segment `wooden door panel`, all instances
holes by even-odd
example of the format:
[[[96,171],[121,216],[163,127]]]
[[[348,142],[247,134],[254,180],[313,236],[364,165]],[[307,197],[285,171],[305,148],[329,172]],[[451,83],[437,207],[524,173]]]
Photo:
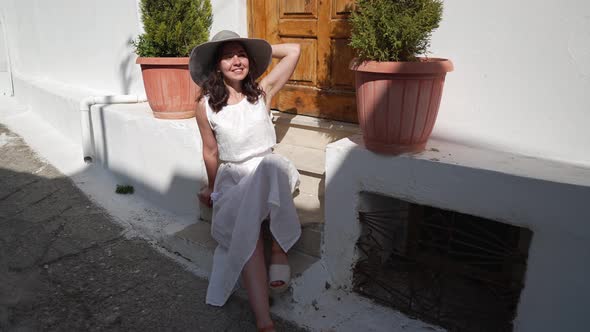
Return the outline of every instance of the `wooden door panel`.
[[[280,3],[279,10],[281,19],[288,18],[317,18],[317,0],[281,0]]]
[[[308,86],[314,85],[316,82],[316,66],[317,40],[309,38],[282,38],[282,42],[287,43],[298,43],[301,47],[301,52],[299,62],[290,80],[290,84],[300,84]]]
[[[349,39],[351,28],[349,22],[344,20],[336,20],[329,23],[330,30],[330,36],[333,38]]]
[[[291,85],[286,85],[275,98],[275,103],[281,106],[279,110],[289,113],[300,114],[341,121],[358,123],[358,117],[356,111],[356,101],[354,92],[339,91],[335,92],[327,90],[323,90],[311,87],[306,87]]]
[[[332,18],[337,19],[346,19],[351,12],[353,8],[354,4],[354,0],[332,0]]]
[[[278,26],[278,32],[279,36],[285,37],[289,36],[298,37],[296,36],[314,37],[314,39],[317,35],[317,25],[316,21],[290,20],[281,20]]]
[[[353,72],[349,70],[349,65],[353,57],[353,53],[351,49],[348,45],[348,39],[332,39],[332,48],[331,52],[332,56],[331,67],[330,65],[331,71],[330,76],[332,80],[331,82],[333,87],[350,90],[354,83],[354,79]]]

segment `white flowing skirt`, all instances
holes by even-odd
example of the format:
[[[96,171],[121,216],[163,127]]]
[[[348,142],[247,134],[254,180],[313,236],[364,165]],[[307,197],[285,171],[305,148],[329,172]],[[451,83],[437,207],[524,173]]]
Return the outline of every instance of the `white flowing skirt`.
[[[301,230],[292,195],[299,182],[299,175],[293,164],[287,158],[269,152],[252,158],[242,163],[222,163],[218,170],[214,187],[215,191],[212,196],[213,204],[213,211],[211,232],[213,237],[218,243],[213,259],[213,267],[210,277],[206,300],[207,305],[223,306],[234,289],[244,266],[254,252],[263,220],[270,216],[270,232],[286,253],[300,237]]]

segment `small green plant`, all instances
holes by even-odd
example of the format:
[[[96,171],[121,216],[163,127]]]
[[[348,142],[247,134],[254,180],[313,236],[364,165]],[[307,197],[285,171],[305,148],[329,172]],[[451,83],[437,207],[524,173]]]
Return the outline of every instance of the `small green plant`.
[[[209,0],[141,0],[140,6],[145,33],[140,35],[132,43],[137,54],[142,57],[187,57],[195,46],[208,40],[209,32],[212,22],[212,8]]]
[[[363,61],[417,61],[416,55],[426,54],[429,46],[432,31],[438,27],[442,16],[443,5],[441,0],[357,0],[355,9],[351,16],[351,40],[349,45],[357,52],[358,60]]]
[[[130,185],[120,185],[118,184],[115,192],[118,194],[133,194],[134,192],[134,187]]]

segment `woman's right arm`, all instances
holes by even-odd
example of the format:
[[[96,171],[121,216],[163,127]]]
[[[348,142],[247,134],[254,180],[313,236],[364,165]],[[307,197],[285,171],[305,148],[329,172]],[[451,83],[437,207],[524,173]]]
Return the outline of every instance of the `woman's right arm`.
[[[199,194],[199,198],[201,202],[209,206],[212,206],[212,204],[210,196],[213,191],[218,167],[218,148],[216,139],[208,121],[205,106],[205,98],[202,98],[197,107],[196,118],[203,144],[203,157],[208,178],[208,183],[207,187],[204,187]]]

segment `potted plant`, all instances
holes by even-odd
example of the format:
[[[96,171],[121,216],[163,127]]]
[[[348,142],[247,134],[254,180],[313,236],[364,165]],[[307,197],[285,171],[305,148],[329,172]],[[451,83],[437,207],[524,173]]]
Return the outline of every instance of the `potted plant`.
[[[377,153],[396,154],[423,150],[434,126],[441,98],[446,73],[453,70],[453,64],[447,59],[419,57],[427,52],[432,31],[437,28],[442,16],[442,0],[358,0],[351,16],[351,35],[350,46],[355,50],[357,57],[351,62],[351,68],[355,73],[355,82],[359,122],[366,148]]]
[[[188,68],[188,57],[193,47],[208,40],[212,19],[211,5],[209,0],[141,0],[140,6],[145,33],[141,34],[133,43],[138,58],[136,63],[140,64],[148,101],[156,118],[165,119],[181,119],[195,116],[196,106],[196,100],[199,93],[199,87],[192,81]]]

